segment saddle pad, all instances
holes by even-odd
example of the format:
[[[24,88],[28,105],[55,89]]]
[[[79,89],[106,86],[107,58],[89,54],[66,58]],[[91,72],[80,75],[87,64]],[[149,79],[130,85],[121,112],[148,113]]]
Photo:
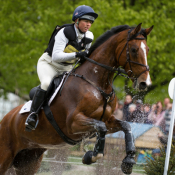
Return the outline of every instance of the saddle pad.
[[[30,112],[31,104],[32,104],[32,100],[29,101],[23,105],[19,113],[22,114],[23,113]]]
[[[32,100],[29,101],[23,105],[19,113],[22,114],[28,112],[30,112],[30,109],[32,104]],[[67,75],[64,75],[62,80],[61,81],[61,82],[51,97],[48,103],[49,107],[51,103],[52,102],[56,95],[59,91],[63,83],[66,76]]]

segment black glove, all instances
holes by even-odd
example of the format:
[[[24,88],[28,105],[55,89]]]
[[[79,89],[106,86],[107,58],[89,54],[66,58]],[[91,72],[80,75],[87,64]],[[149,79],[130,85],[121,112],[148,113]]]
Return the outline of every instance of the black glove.
[[[78,51],[80,52],[76,52],[76,57],[78,57],[82,60],[80,61],[84,60],[84,57],[87,56],[87,52],[85,51]]]

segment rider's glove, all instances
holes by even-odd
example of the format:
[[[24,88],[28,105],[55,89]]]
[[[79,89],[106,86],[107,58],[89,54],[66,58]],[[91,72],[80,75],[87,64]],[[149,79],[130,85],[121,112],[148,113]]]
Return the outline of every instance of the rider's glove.
[[[87,52],[85,51],[78,51],[80,52],[76,52],[76,58],[80,58],[81,62],[82,61],[85,59],[83,58],[87,56]]]

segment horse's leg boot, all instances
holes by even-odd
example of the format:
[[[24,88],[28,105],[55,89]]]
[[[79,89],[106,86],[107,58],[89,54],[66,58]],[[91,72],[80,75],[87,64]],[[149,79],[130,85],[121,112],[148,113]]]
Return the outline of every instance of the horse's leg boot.
[[[105,136],[106,132],[102,132],[98,135],[97,140],[97,141],[94,148],[94,151],[90,151],[86,152],[84,156],[83,157],[83,161],[82,159],[83,164],[85,164],[89,165],[96,162],[99,159],[103,157],[104,153],[105,140]]]
[[[123,173],[127,174],[131,174],[132,172],[133,165],[136,163],[134,159],[135,155],[136,152],[134,143],[134,139],[133,135],[131,131],[131,127],[130,127],[129,123],[125,122],[123,122],[123,128],[125,133],[125,137],[126,151],[127,155],[123,160],[121,166],[121,170],[122,168]]]
[[[46,93],[48,91],[43,90],[39,88],[38,87],[37,91],[36,91],[33,99],[31,108],[30,113],[26,120],[25,124],[26,126],[25,130],[29,132],[32,130],[35,130],[36,126],[37,128],[38,120],[38,115],[39,111],[43,104],[45,99]]]

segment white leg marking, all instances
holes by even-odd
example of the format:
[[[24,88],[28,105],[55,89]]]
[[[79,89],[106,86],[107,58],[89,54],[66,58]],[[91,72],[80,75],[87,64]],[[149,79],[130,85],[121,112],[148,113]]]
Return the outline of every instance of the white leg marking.
[[[146,65],[147,65],[147,61],[146,48],[145,44],[142,42],[141,43],[141,48],[143,51]],[[146,78],[146,83],[148,86],[152,83],[151,82],[150,76],[148,71],[147,80]]]

